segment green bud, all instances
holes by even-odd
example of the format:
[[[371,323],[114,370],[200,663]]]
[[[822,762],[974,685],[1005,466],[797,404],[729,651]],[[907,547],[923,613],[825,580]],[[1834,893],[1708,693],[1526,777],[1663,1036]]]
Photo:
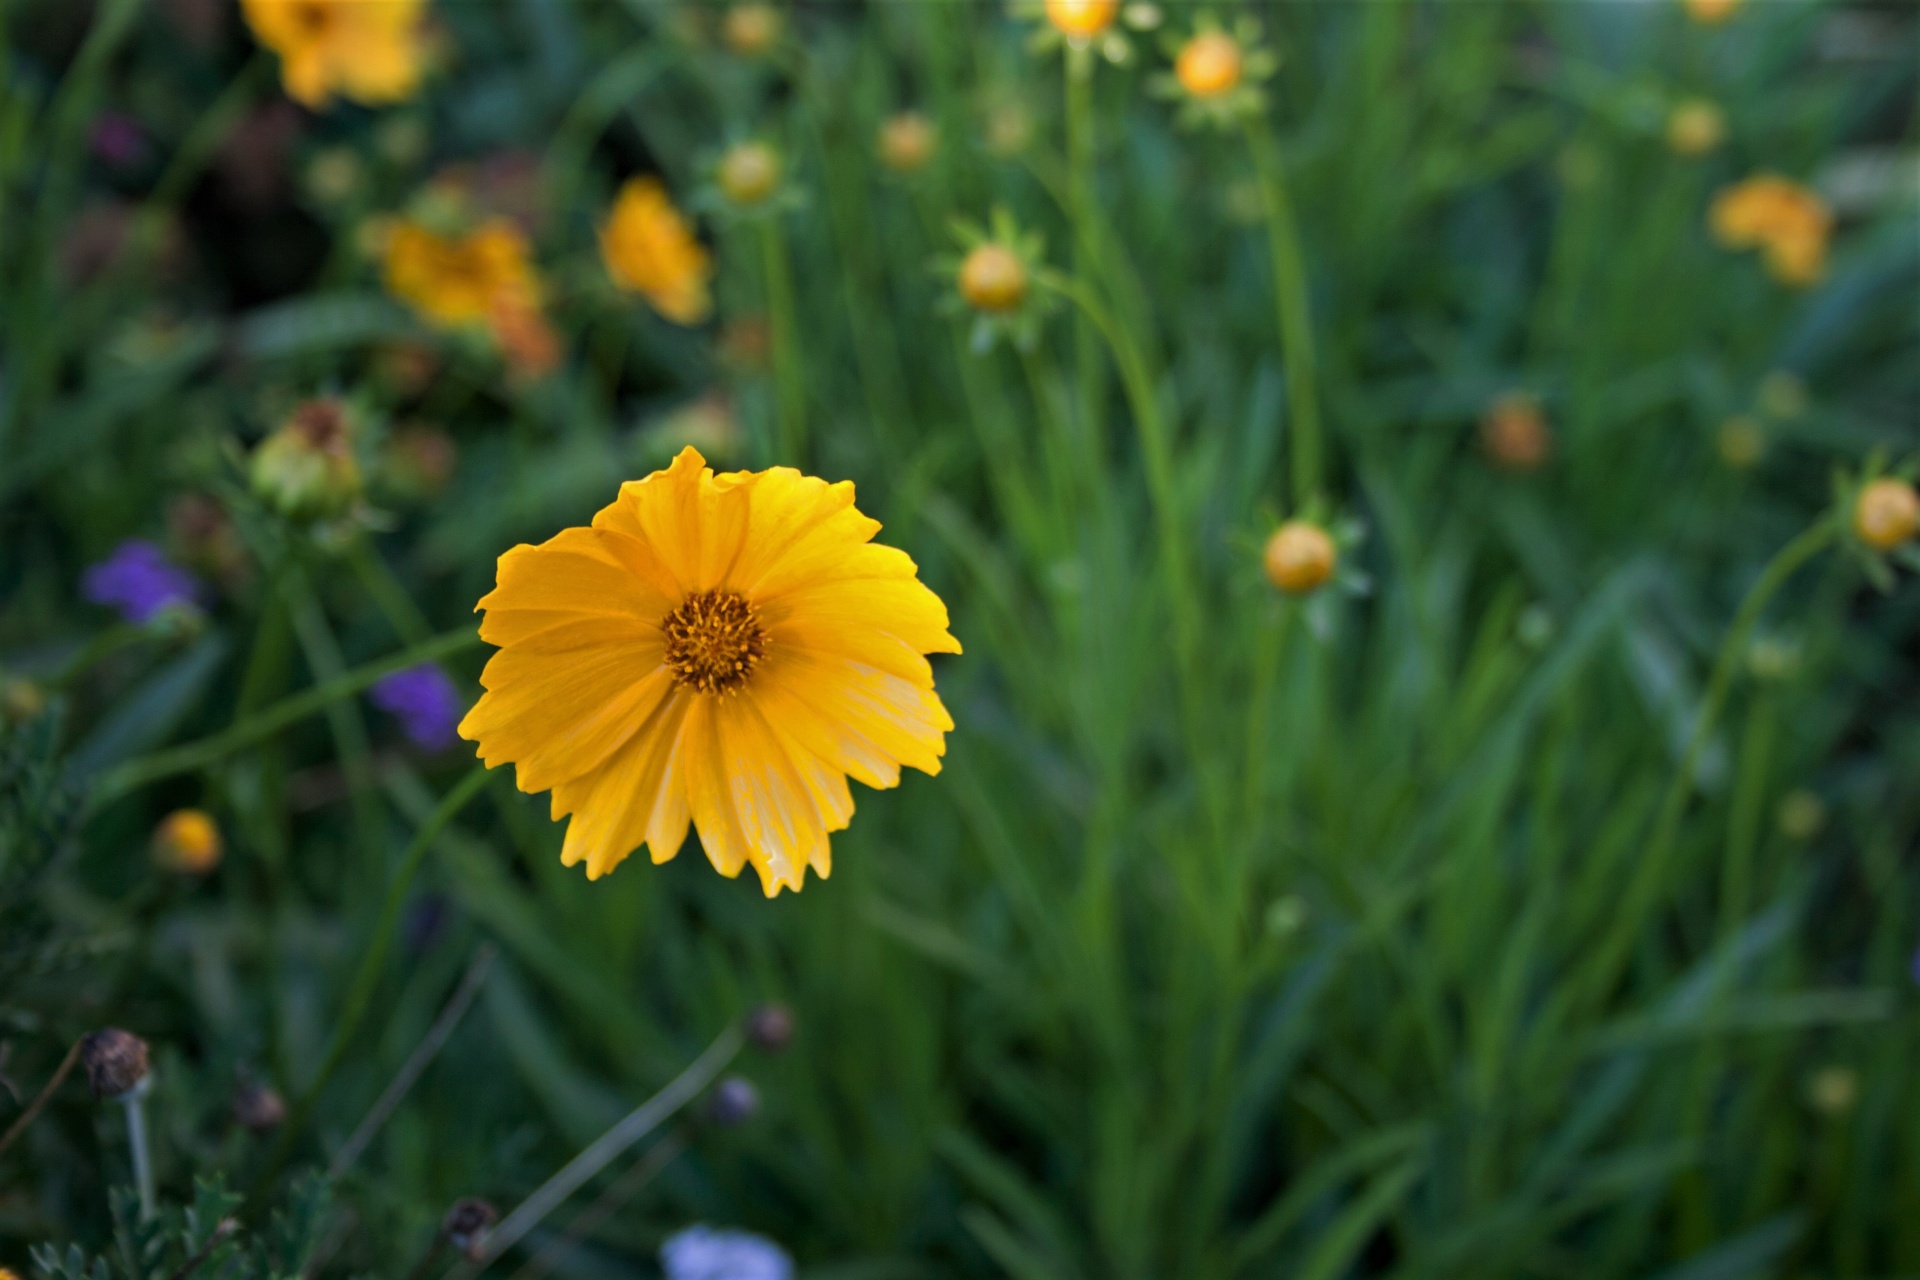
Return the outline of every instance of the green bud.
[[[345,409],[337,400],[319,399],[300,404],[281,427],[257,447],[252,457],[251,479],[254,492],[273,510],[291,519],[303,521],[322,519],[342,514],[354,505],[361,493],[361,477],[353,452],[350,426]]]

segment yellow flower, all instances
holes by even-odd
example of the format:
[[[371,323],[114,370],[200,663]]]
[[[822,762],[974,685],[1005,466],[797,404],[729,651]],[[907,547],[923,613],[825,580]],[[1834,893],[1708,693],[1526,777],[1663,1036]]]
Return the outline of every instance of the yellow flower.
[[[420,78],[424,49],[423,24],[427,0],[240,0],[244,16],[259,41],[280,56],[283,86],[291,97],[311,108],[327,107],[334,94],[371,106],[403,101],[415,92]]]
[[[600,234],[601,253],[608,272],[619,285],[642,294],[661,315],[680,325],[699,325],[710,316],[712,308],[709,286],[713,271],[709,255],[658,179],[640,176],[625,183]]]
[[[1833,216],[1823,201],[1810,189],[1774,174],[1760,174],[1724,190],[1715,199],[1708,218],[1714,235],[1725,245],[1733,249],[1760,248],[1770,272],[1783,283],[1798,286],[1813,284],[1824,274],[1827,243]]]
[[[1882,478],[1864,486],[1856,499],[1853,517],[1854,531],[1865,544],[1879,551],[1888,551],[1913,538],[1920,529],[1920,496],[1910,484],[1900,479]]]
[[[1688,156],[1702,155],[1718,147],[1726,136],[1725,116],[1717,105],[1705,99],[1688,99],[1677,104],[1669,115],[1666,128],[1666,137],[1669,147],[1677,154]]]
[[[983,312],[1002,313],[1018,308],[1027,294],[1027,271],[1019,256],[1011,249],[998,243],[989,242],[972,249],[962,261],[957,278],[958,289],[964,300],[975,309]]]
[[[1332,537],[1318,525],[1305,520],[1290,520],[1279,527],[1269,538],[1264,548],[1263,563],[1268,579],[1277,589],[1293,594],[1305,594],[1319,587],[1332,576],[1337,562],[1337,549]]]
[[[1482,444],[1489,457],[1498,465],[1508,470],[1527,471],[1537,469],[1546,461],[1551,449],[1551,439],[1539,403],[1525,393],[1510,393],[1499,398],[1487,410],[1482,423]]]
[[[559,359],[558,343],[541,310],[541,288],[524,234],[510,219],[494,216],[464,235],[445,236],[409,219],[397,219],[385,230],[383,250],[387,288],[433,323],[446,328],[480,325],[488,329],[515,372],[532,377],[547,372]]]
[[[1175,64],[1175,75],[1181,87],[1195,98],[1215,98],[1232,91],[1241,83],[1243,63],[1242,47],[1233,37],[1217,29],[1201,30],[1179,50]]]
[[[215,870],[222,858],[223,846],[218,827],[209,815],[198,809],[181,809],[167,816],[155,829],[152,845],[155,862],[165,870],[188,874],[203,875]]]
[[[936,128],[923,114],[909,111],[892,116],[880,127],[877,147],[881,160],[890,168],[902,174],[917,172],[929,163],[938,149],[939,134]]]
[[[1739,5],[1740,0],[1683,0],[1686,9],[1691,18],[1698,23],[1709,25],[1716,25],[1730,18]]]
[[[1119,0],[1045,0],[1044,7],[1045,18],[1062,34],[1074,39],[1087,40],[1099,35],[1112,25],[1119,13]]]
[[[770,146],[762,142],[749,141],[735,144],[722,155],[715,175],[717,184],[726,198],[740,205],[756,205],[773,195],[779,186],[782,170],[780,155]]]
[[[855,809],[846,777],[880,788],[897,785],[901,764],[937,774],[951,723],[923,654],[958,651],[942,601],[920,582],[905,553],[869,542],[880,526],[855,509],[852,483],[831,484],[787,468],[715,475],[698,452],[687,447],[666,470],[626,484],[588,527],[569,528],[539,546],[517,546],[500,557],[496,588],[480,601],[482,638],[500,647],[481,676],[486,693],[459,727],[489,766],[512,761],[522,791],[552,790],[553,816],[572,815],[561,858],[598,879],[644,842],[656,864],[675,857],[692,822],[711,863],[728,877],[752,863],[768,897],[830,871],[829,832],[844,829]]]
[[[728,10],[722,23],[722,38],[729,50],[742,57],[759,57],[770,51],[780,38],[783,23],[780,12],[771,5],[764,3],[737,4]]]

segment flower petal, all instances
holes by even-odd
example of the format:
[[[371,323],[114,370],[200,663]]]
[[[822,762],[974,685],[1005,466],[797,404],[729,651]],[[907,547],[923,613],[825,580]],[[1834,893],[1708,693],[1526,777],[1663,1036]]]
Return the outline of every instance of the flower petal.
[[[517,786],[528,793],[543,790],[594,769],[615,749],[631,737],[672,686],[672,675],[661,664],[662,647],[657,635],[650,643],[591,645],[560,658],[522,645],[495,653],[484,668],[480,682],[488,690],[459,724],[460,736],[479,743],[481,758],[490,766],[510,760],[517,764]]]
[[[595,772],[555,787],[553,798],[554,818],[572,813],[562,850],[562,864],[571,866],[584,861],[589,880],[607,874],[644,841],[655,864],[672,859],[683,845],[689,819],[685,783],[681,768],[683,731],[694,696],[672,688],[640,727]]]

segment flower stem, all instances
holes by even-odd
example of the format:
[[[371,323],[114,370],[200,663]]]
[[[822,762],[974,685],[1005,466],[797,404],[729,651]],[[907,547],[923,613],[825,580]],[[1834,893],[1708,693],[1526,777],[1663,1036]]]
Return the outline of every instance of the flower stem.
[[[138,1194],[142,1221],[152,1220],[156,1212],[155,1184],[147,1128],[144,1115],[144,1098],[150,1087],[150,1075],[141,1080],[118,1099],[125,1109],[134,1179]]]
[[[794,294],[789,257],[783,232],[776,218],[770,216],[760,221],[760,233],[778,411],[778,462],[799,467],[806,461],[805,394],[794,308]]]
[[[1068,175],[1068,212],[1074,235],[1073,265],[1076,277],[1084,282],[1094,278],[1097,268],[1096,232],[1093,217],[1093,137],[1092,80],[1095,62],[1090,48],[1070,44],[1066,55],[1065,102]],[[1102,416],[1099,337],[1089,316],[1082,314],[1075,324],[1075,360],[1083,432],[1097,437]]]
[[[0,1155],[4,1153],[38,1116],[70,1073],[79,1060],[83,1040],[76,1040],[47,1083],[24,1111],[0,1137]]]
[[[1832,542],[1839,527],[1831,516],[1824,516],[1775,554],[1744,598],[1716,654],[1705,696],[1680,762],[1666,792],[1647,843],[1614,918],[1614,929],[1602,944],[1592,972],[1600,995],[1612,986],[1666,880],[1666,870],[1698,769],[1731,687],[1735,670],[1746,652],[1751,634],[1767,604],[1793,573]]]
[[[489,771],[479,764],[448,792],[431,815],[416,832],[390,882],[372,935],[365,947],[320,1066],[285,1125],[271,1159],[247,1196],[252,1199],[269,1185],[290,1154],[296,1137],[311,1117],[318,1100],[343,1058],[368,1008],[388,950],[399,923],[407,893],[436,836],[485,785]]]
[[[1254,112],[1246,121],[1245,134],[1259,181],[1274,276],[1276,308],[1289,397],[1292,487],[1295,506],[1303,506],[1318,493],[1322,482],[1322,427],[1319,413],[1316,356],[1302,253],[1284,178],[1264,114]]]

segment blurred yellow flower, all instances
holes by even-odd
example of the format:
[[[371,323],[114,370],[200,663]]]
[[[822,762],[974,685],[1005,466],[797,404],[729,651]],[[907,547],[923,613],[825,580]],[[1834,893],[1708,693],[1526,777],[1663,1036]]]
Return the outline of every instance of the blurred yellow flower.
[[[1722,461],[1728,466],[1737,470],[1750,469],[1758,463],[1764,454],[1767,440],[1760,428],[1751,418],[1744,415],[1737,415],[1727,419],[1720,427],[1717,434],[1717,448]]]
[[[1810,189],[1777,175],[1760,174],[1723,190],[1715,199],[1708,218],[1713,234],[1726,246],[1736,249],[1759,248],[1774,278],[1789,285],[1804,286],[1817,282],[1824,274],[1827,245],[1833,219],[1827,205]]]
[[[600,234],[601,255],[610,275],[620,286],[642,294],[662,316],[680,325],[698,325],[710,317],[712,309],[710,283],[714,271],[709,255],[658,179],[648,176],[626,181]]]
[[[1491,460],[1503,468],[1516,471],[1530,471],[1538,468],[1546,461],[1551,450],[1551,440],[1539,402],[1525,393],[1510,393],[1499,398],[1489,407],[1482,421],[1482,445]]]
[[[1230,92],[1242,82],[1243,55],[1240,43],[1224,31],[1209,29],[1200,31],[1180,49],[1175,62],[1175,75],[1181,87],[1196,98],[1214,98]]]
[[[782,174],[780,154],[767,144],[755,141],[736,143],[722,155],[715,176],[718,187],[730,201],[743,206],[759,204],[773,195],[778,188]]]
[[[1897,478],[1882,478],[1869,483],[1861,489],[1855,501],[1853,516],[1854,531],[1863,542],[1878,551],[1889,551],[1915,537],[1920,531],[1920,496],[1911,484]]]
[[[938,148],[939,137],[937,129],[928,118],[917,112],[908,111],[896,114],[884,122],[878,133],[877,149],[882,162],[894,171],[904,174],[920,171],[931,161]]]
[[[1019,307],[1026,296],[1028,285],[1026,267],[1014,250],[998,243],[989,242],[972,249],[962,261],[957,278],[958,289],[963,299],[976,310],[987,312],[1007,312]]]
[[[1666,128],[1666,137],[1669,147],[1677,154],[1688,156],[1702,155],[1717,148],[1725,139],[1726,125],[1724,114],[1715,103],[1704,99],[1687,99],[1675,105],[1669,115]]]
[[[1062,34],[1071,38],[1086,40],[1099,35],[1112,25],[1118,15],[1120,6],[1119,0],[1045,0],[1044,11],[1046,19]]]
[[[1266,575],[1274,587],[1291,594],[1303,594],[1313,591],[1332,577],[1337,563],[1337,550],[1333,538],[1321,526],[1305,520],[1290,520],[1280,526],[1267,540],[1263,554],[1263,564]]]
[[[855,808],[845,778],[884,788],[897,785],[902,764],[937,774],[952,721],[935,691],[926,653],[959,652],[943,603],[920,580],[905,553],[869,541],[881,526],[855,509],[852,483],[831,484],[787,468],[716,475],[690,447],[665,470],[626,484],[589,527],[569,528],[540,546],[517,546],[499,558],[497,587],[480,601],[482,638],[500,647],[481,676],[487,692],[459,727],[489,766],[512,761],[522,791],[552,790],[553,817],[571,814],[561,859],[598,879],[644,842],[656,864],[676,856],[691,821],[712,864],[726,876],[753,865],[768,896],[802,886],[808,866],[824,878],[830,871],[829,832],[845,828]]]
[[[217,867],[223,855],[223,846],[218,827],[209,815],[198,809],[182,809],[169,814],[155,829],[152,845],[155,862],[164,870],[186,874],[201,875],[209,873]]]
[[[1682,0],[1690,17],[1699,24],[1716,25],[1731,18],[1742,0]]]
[[[781,13],[769,3],[742,3],[734,6],[727,11],[722,24],[722,38],[728,49],[737,55],[750,58],[759,57],[770,51],[779,40],[783,25]]]
[[[280,56],[283,85],[288,95],[310,108],[325,108],[335,94],[366,105],[382,105],[402,101],[416,92],[424,58],[424,21],[427,0],[240,0],[243,13],[258,40]]]
[[[485,326],[517,374],[536,377],[552,368],[559,356],[557,340],[541,311],[542,290],[524,233],[511,219],[493,216],[464,235],[442,235],[419,223],[402,217],[385,226],[383,250],[386,288],[439,327]]]

